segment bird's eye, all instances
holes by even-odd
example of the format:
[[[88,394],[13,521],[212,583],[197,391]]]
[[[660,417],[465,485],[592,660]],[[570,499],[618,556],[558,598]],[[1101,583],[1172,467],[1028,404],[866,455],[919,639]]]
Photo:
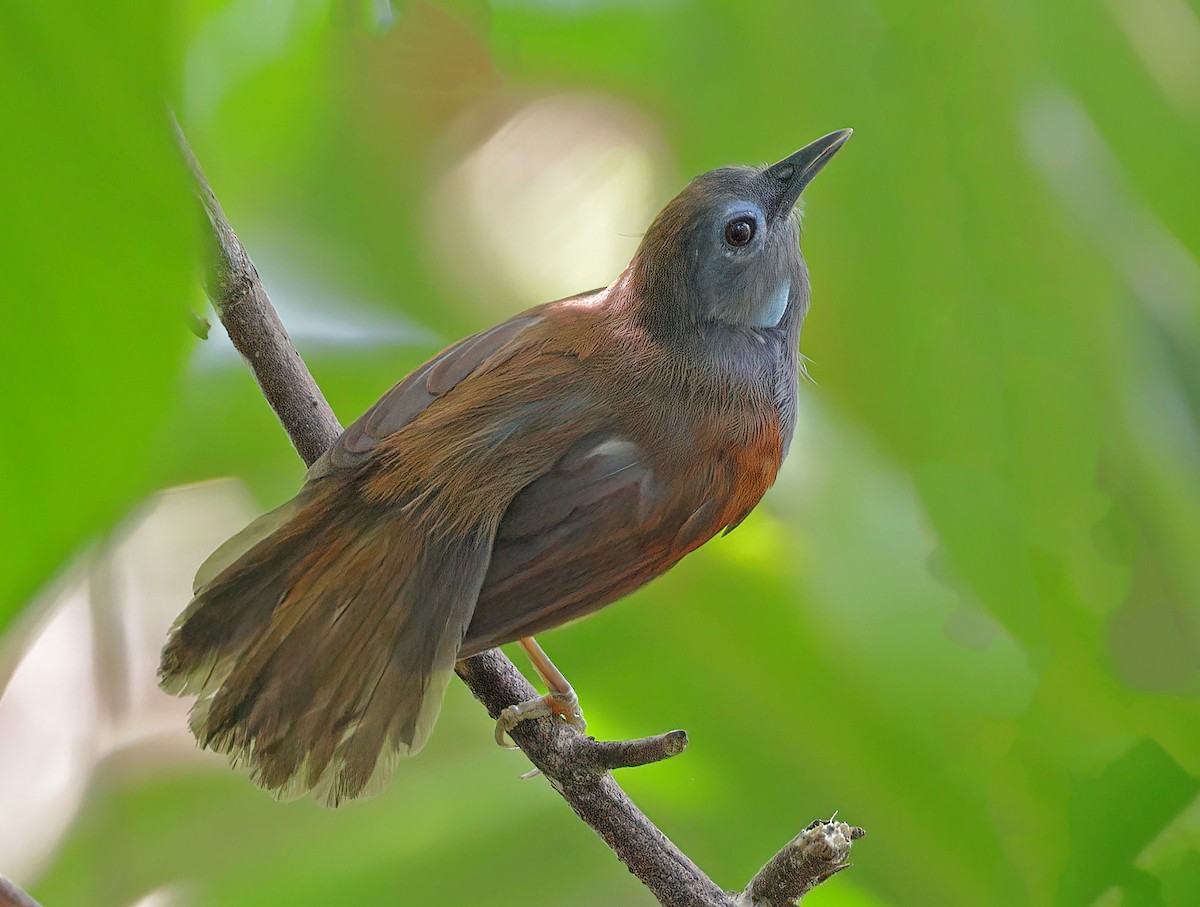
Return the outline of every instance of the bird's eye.
[[[753,218],[746,216],[740,216],[726,223],[725,230],[725,239],[728,245],[735,247],[746,246],[755,236],[756,223]]]

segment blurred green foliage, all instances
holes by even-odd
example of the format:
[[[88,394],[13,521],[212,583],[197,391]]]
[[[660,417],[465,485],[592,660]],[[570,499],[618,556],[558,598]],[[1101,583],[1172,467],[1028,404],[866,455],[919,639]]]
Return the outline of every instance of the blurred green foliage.
[[[5,123],[0,159],[4,183],[4,240],[0,245],[4,285],[4,327],[0,332],[0,357],[6,378],[0,469],[0,544],[7,555],[0,576],[0,628],[78,544],[114,521],[154,487],[147,477],[156,435],[174,399],[188,339],[178,332],[179,317],[191,295],[190,246],[195,232],[183,173],[166,127],[163,86],[178,54],[165,11],[125,2],[102,9],[38,4],[4,12],[0,38],[0,105]],[[128,21],[119,32],[110,23]]]
[[[558,91],[603,92],[633,106],[660,127],[684,177],[727,162],[775,159],[822,133],[849,124],[857,135],[808,193],[805,245],[815,292],[802,346],[818,384],[804,387],[802,428],[778,487],[746,525],[621,604],[545,640],[578,689],[600,737],[688,727],[693,747],[672,762],[625,773],[622,780],[649,815],[719,882],[734,889],[805,822],[834,812],[869,829],[851,870],[810,897],[820,905],[1195,905],[1200,897],[1200,224],[1195,168],[1200,150],[1200,87],[1189,85],[1200,13],[1182,0],[907,5],[887,2],[504,2],[399,3],[391,19],[374,3],[191,0],[166,6],[30,4],[0,12],[0,110],[5,110],[5,325],[0,337],[6,396],[0,476],[6,568],[0,575],[0,619],[9,619],[82,543],[105,531],[155,488],[227,474],[243,476],[267,505],[295,489],[302,469],[244,370],[181,368],[191,345],[182,313],[194,299],[195,220],[162,103],[174,105],[232,221],[252,253],[268,247],[338,295],[380,300],[378,314],[427,329],[429,340],[358,350],[299,344],[344,421],[443,343],[541,299],[473,299],[456,289],[422,243],[448,136],[480,130],[520,98]],[[276,805],[234,773],[152,773],[132,753],[112,756],[36,894],[49,905],[124,906],[164,884],[186,884],[196,904],[650,904],[650,898],[541,782],[515,783],[521,760],[490,747],[486,718],[456,684],[433,742],[381,799],[329,813],[306,802]]]

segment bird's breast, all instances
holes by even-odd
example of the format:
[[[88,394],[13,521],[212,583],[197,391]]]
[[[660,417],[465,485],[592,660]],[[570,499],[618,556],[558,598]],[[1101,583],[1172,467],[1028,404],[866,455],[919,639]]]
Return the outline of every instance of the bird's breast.
[[[652,475],[654,483],[674,504],[659,511],[668,520],[691,522],[683,536],[697,535],[701,543],[717,531],[744,518],[776,479],[791,430],[790,401],[780,390],[796,383],[780,379],[795,372],[792,338],[771,332],[717,329],[665,343],[619,314],[594,320],[588,356],[580,358],[582,384],[610,430],[609,437],[634,450]]]
[[[783,448],[778,419],[773,412],[761,414],[749,430],[743,423],[708,446],[709,467],[698,469],[700,481],[706,485],[709,498],[720,503],[712,533],[740,523],[760,500],[773,483],[781,465]]]

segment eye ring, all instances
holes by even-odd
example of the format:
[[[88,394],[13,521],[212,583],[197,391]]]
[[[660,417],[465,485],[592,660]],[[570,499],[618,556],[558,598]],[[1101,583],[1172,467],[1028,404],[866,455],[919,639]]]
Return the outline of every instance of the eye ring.
[[[735,248],[745,246],[754,238],[756,231],[756,220],[752,216],[743,214],[732,219],[726,224],[724,232],[725,240],[728,245]]]

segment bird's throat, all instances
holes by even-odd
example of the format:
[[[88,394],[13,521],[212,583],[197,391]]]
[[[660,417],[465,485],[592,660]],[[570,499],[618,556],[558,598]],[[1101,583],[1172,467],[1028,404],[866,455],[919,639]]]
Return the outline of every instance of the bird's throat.
[[[787,276],[777,288],[754,307],[750,322],[751,326],[758,328],[772,328],[778,326],[784,315],[787,307],[791,288],[791,278]]]

